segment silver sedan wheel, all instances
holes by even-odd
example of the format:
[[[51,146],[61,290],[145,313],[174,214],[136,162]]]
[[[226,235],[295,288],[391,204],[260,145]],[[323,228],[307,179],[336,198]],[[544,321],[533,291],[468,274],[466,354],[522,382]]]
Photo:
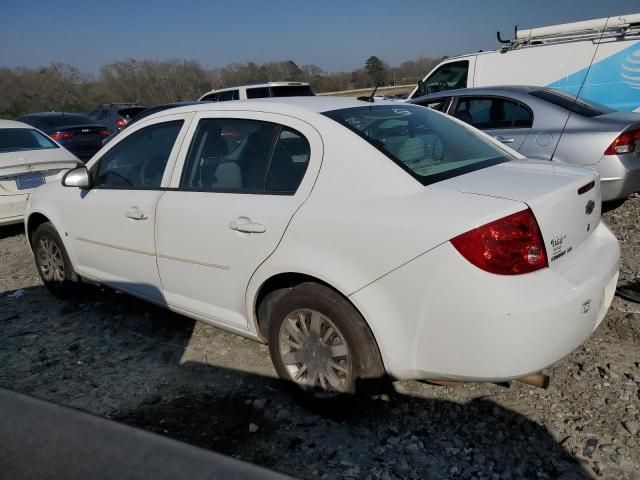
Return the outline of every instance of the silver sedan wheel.
[[[65,279],[65,269],[63,255],[61,250],[56,243],[50,238],[44,237],[40,239],[37,252],[38,263],[43,277],[46,281],[63,282]]]
[[[292,380],[306,390],[313,390],[321,395],[334,395],[347,391],[352,381],[352,356],[343,335],[333,322],[323,314],[311,309],[299,309],[288,314],[280,327],[279,335],[280,353],[282,361]]]

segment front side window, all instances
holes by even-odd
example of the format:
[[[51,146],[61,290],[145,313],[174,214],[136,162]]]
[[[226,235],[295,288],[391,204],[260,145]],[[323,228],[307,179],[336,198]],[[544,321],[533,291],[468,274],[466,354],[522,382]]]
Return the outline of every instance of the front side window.
[[[188,190],[219,192],[291,194],[295,193],[304,175],[309,161],[310,151],[309,143],[303,135],[287,127],[275,123],[241,119],[203,119],[199,123],[188,151],[181,179],[181,188]]]
[[[497,129],[524,128],[531,128],[533,120],[530,110],[521,103],[501,98],[491,97],[459,97],[453,116],[482,130]]]
[[[100,160],[94,172],[94,185],[98,187],[109,188],[134,189],[143,188],[159,188],[161,183],[165,168],[177,137],[183,124],[182,119],[148,126],[130,135],[107,152]]]
[[[325,115],[333,119],[358,135],[387,156],[424,185],[428,185],[439,181],[508,161],[514,159],[503,150],[482,138],[470,129],[456,123],[440,113],[422,107],[409,105],[401,106],[382,106],[360,107],[325,112]]]
[[[467,84],[468,71],[470,62],[466,61],[453,62],[442,65],[425,80],[425,90],[424,94],[431,94],[443,91],[454,89],[466,88]]]
[[[39,132],[35,130],[27,128],[7,128],[5,129],[0,129],[0,153],[58,148],[56,144],[47,137]],[[2,166],[0,162],[0,167]]]
[[[417,104],[435,110],[442,112],[446,111],[446,107],[451,97],[445,97],[443,98],[434,99],[421,102],[417,102]]]
[[[204,97],[203,97],[201,101],[216,102],[218,101],[218,98],[219,94],[215,93],[214,94],[210,94]]]

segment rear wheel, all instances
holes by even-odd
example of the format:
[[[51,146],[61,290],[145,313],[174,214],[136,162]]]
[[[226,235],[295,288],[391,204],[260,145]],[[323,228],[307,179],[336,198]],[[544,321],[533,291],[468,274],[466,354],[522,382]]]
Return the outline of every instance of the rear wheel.
[[[328,287],[313,283],[304,283],[292,289],[278,301],[271,312],[268,329],[270,355],[280,377],[292,383],[311,396],[317,398],[334,398],[344,394],[354,394],[359,381],[366,380],[376,381],[384,376],[384,370],[376,342],[364,319],[346,299]]]
[[[45,286],[53,293],[60,296],[64,296],[69,293],[75,285],[75,280],[76,276],[63,244],[57,232],[51,223],[47,222],[39,226],[36,230],[33,236],[33,249],[38,272]]]

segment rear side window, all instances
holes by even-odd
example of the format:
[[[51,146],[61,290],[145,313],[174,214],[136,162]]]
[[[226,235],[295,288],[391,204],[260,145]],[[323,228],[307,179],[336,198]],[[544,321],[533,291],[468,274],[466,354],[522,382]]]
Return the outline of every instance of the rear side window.
[[[424,185],[428,185],[439,181],[508,161],[513,159],[509,154],[479,136],[473,130],[454,122],[446,116],[419,106],[407,105],[401,106],[381,106],[359,107],[326,112],[325,115],[335,120],[358,135],[380,151]]]
[[[106,188],[135,189],[160,187],[166,165],[183,122],[180,120],[151,125],[140,130],[127,137],[107,152],[100,160],[97,167],[94,171],[94,184],[99,187]]]
[[[614,110],[604,106],[573,97],[573,96],[555,90],[547,89],[542,89],[530,92],[530,95],[544,100],[575,113],[588,117],[593,117],[614,112]]]
[[[239,98],[239,94],[238,90],[229,90],[227,91],[219,92],[217,101],[220,102],[225,101],[238,100]]]
[[[277,86],[271,87],[272,95],[274,97],[280,97],[303,96],[313,96],[314,94],[310,87],[307,85],[289,85],[287,86]]]
[[[56,144],[44,135],[35,130],[26,128],[9,128],[5,129],[0,129],[0,153],[58,148]],[[2,166],[0,162],[0,167]]]
[[[118,110],[117,114],[127,119],[131,119],[133,118],[145,110],[146,110],[146,107],[129,107],[131,108],[126,108]]]
[[[260,87],[256,88],[248,88],[246,92],[247,94],[247,98],[249,99],[264,98],[270,97],[270,92],[268,87]]]
[[[470,124],[477,128],[484,130],[493,129],[528,128],[532,126],[533,118],[530,110],[521,103],[501,98],[489,97],[459,97],[453,116]]]
[[[188,152],[181,178],[181,188],[188,190],[239,193],[253,193],[294,194],[301,182],[308,165],[310,154],[310,147],[306,138],[297,131],[275,123],[241,119],[203,119],[199,123]]]

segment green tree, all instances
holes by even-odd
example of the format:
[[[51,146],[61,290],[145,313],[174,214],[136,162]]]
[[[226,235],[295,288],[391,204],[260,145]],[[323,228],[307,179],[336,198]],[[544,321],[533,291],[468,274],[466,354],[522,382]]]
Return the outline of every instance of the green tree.
[[[369,76],[374,84],[379,86],[384,84],[386,73],[386,67],[384,63],[376,56],[370,56],[365,63],[365,68]]]

